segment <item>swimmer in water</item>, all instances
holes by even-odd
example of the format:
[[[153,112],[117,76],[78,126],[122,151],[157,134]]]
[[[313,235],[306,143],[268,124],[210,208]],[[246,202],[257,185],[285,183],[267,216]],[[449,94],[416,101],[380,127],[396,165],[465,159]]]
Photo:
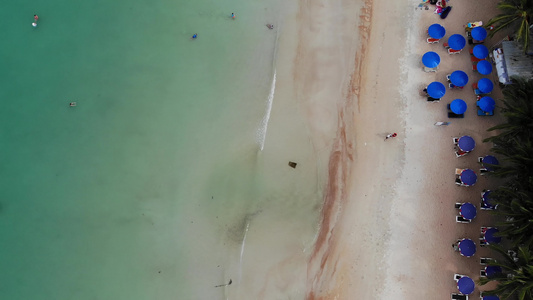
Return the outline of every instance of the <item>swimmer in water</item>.
[[[195,34],[197,33],[193,34],[192,39],[196,39],[197,38],[197,34]]]
[[[36,23],[37,22],[39,18],[38,15],[34,15],[34,19]]]
[[[232,20],[233,19],[235,19],[235,14],[233,12],[231,15]]]

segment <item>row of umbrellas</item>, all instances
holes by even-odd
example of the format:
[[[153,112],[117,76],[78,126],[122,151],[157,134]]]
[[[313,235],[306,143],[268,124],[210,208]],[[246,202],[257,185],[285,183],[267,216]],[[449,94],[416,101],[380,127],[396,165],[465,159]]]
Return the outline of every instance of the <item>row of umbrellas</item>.
[[[474,280],[467,276],[463,276],[457,282],[458,290],[463,294],[468,295],[474,292],[475,286]],[[471,239],[463,239],[457,244],[461,255],[469,257],[475,254],[476,250],[476,245]],[[432,82],[427,88],[428,96],[439,99],[443,97],[446,91],[445,86],[439,82]],[[468,76],[464,71],[457,70],[451,74],[449,79],[452,84],[458,87],[464,87],[468,82]],[[431,51],[423,55],[422,60],[425,67],[432,68],[436,68],[440,63],[440,56],[436,53]],[[475,206],[468,202],[461,205],[459,209],[461,216],[466,219],[471,220],[476,217],[477,212]],[[448,42],[449,47],[454,50],[462,50],[466,44],[466,40],[462,35],[454,34],[449,37]],[[473,185],[477,180],[477,176],[473,170],[466,169],[461,172],[460,177],[461,182],[467,185]],[[445,28],[439,24],[432,24],[428,29],[428,34],[435,39],[440,39],[444,37],[446,33]],[[469,136],[462,136],[458,142],[458,147],[462,150],[468,152],[473,150],[475,146],[475,141]],[[477,87],[482,94],[488,94],[494,89],[492,81],[485,77],[478,81]],[[467,104],[461,99],[455,99],[450,104],[450,109],[456,114],[463,114],[467,108]],[[493,235],[499,231],[495,228],[489,228],[484,231],[483,237],[486,243],[499,243],[502,239]],[[495,103],[493,99],[489,97],[484,97],[477,103],[483,111],[493,111]],[[489,51],[485,45],[476,45],[473,50],[473,56],[479,59],[484,59],[488,56]],[[472,38],[479,41],[483,41],[487,36],[487,31],[482,27],[476,27],[471,32]],[[477,65],[477,69],[480,74],[487,75],[492,72],[492,66],[489,62],[481,60]],[[503,271],[499,266],[485,266],[485,272],[487,277],[491,277]],[[493,156],[488,155],[483,158],[482,164],[493,165],[498,165],[497,159]],[[492,206],[489,197],[490,190],[484,193],[482,198],[486,206]],[[482,300],[499,300],[498,296],[484,296]],[[484,167],[489,170],[488,166]]]
[[[436,98],[441,98],[445,95],[446,91],[445,85],[440,82],[436,81],[429,84],[427,88],[427,92],[431,97]],[[462,71],[453,71],[450,76],[450,80],[455,86],[462,87],[466,85],[468,81],[468,75]],[[488,94],[493,90],[494,86],[491,80],[487,78],[481,78],[477,83],[478,89],[484,94]],[[489,98],[493,99],[488,96],[484,96]]]
[[[427,51],[422,57],[422,62],[425,67],[430,68],[437,68],[441,61],[440,57],[437,53],[432,51]],[[482,60],[477,63],[476,67],[478,72],[483,75],[489,75],[493,70],[492,64],[486,60]],[[468,80],[468,76],[463,71],[458,71],[464,74],[457,74],[455,80],[467,80],[463,85],[457,85],[459,86],[464,86]],[[475,47],[481,46],[486,47],[482,45],[479,45]]]
[[[429,26],[428,31],[429,36],[435,39],[440,39],[444,37],[446,33],[446,29],[441,25],[436,23]],[[448,42],[451,48],[455,50],[461,50],[465,46],[466,42],[463,36],[458,34],[454,34],[449,38]],[[485,28],[481,27],[476,27],[472,29],[471,34],[472,38],[479,41],[483,41],[487,36],[487,32]]]
[[[462,256],[469,257],[473,256],[476,252],[476,245],[473,240],[466,238],[462,238],[458,243],[458,250]],[[501,242],[501,237],[497,236],[497,234],[499,231],[496,227],[489,227],[484,230],[482,236],[483,239],[486,244],[497,244]]]

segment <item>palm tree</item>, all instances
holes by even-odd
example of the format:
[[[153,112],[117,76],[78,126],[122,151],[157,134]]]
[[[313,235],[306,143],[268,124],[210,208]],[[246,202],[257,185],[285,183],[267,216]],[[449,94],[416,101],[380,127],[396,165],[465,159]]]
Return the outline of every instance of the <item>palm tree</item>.
[[[497,246],[489,245],[493,250],[501,254],[503,261],[490,262],[490,265],[498,266],[502,268],[503,273],[494,275],[490,278],[484,277],[479,280],[479,284],[483,285],[493,281],[499,282],[498,283],[497,287],[493,290],[488,291],[483,293],[498,295],[502,299],[513,299],[516,297],[521,300],[533,299],[533,254],[529,248],[522,246],[518,248],[514,255]]]
[[[507,143],[511,138],[517,138],[520,144],[525,137],[533,141],[533,79],[527,80],[520,77],[512,77],[513,84],[506,87],[503,91],[504,98],[503,102],[504,106],[501,111],[506,118],[507,122],[488,129],[488,131],[501,130],[502,132],[496,136],[491,137],[484,140],[486,142],[493,142],[497,144]]]
[[[529,191],[520,191],[514,188],[503,186],[495,190],[491,195],[498,205],[498,209],[494,211],[495,214],[503,216],[504,221],[497,224],[501,231],[499,232],[501,236],[506,238],[512,242],[512,248],[521,245],[528,247],[533,246],[533,192]]]
[[[496,5],[501,11],[502,13],[493,18],[488,22],[487,27],[494,24],[496,25],[494,29],[490,34],[491,37],[497,32],[503,29],[510,27],[515,30],[517,41],[523,41],[524,51],[527,51],[530,40],[530,28],[531,16],[533,13],[533,0],[503,0]]]

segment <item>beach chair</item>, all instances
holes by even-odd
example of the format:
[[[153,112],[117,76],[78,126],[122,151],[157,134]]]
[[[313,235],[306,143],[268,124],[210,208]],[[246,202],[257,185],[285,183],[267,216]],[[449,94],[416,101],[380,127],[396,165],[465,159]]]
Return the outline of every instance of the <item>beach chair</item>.
[[[469,152],[459,150],[457,151],[455,151],[456,157],[457,158],[464,156]]]
[[[459,274],[455,273],[457,274],[454,274],[454,281],[458,282],[462,277],[465,277],[465,275]]]
[[[463,87],[461,86],[457,86],[451,83],[448,84],[448,85],[450,89],[463,89]]]
[[[450,49],[450,47],[448,43],[446,41],[444,44],[443,42],[443,47],[446,49]]]
[[[447,53],[452,54],[457,54],[462,52],[462,50],[455,50],[450,48],[446,50],[449,52]]]
[[[485,168],[481,168],[479,169],[480,175],[484,175],[490,171]]]
[[[424,66],[424,71],[427,72],[437,72],[438,67],[433,68],[429,68]]]
[[[427,99],[428,102],[438,103],[440,100],[440,98],[433,98],[428,96]]]
[[[495,261],[494,259],[486,257],[481,257],[480,260],[480,265],[486,265]]]
[[[453,144],[456,145],[457,145],[459,141],[459,137],[453,137]]]
[[[456,221],[457,223],[461,223],[466,224],[471,223],[472,220],[466,219],[461,216],[456,216]]]
[[[477,115],[480,116],[492,116],[494,115],[494,111],[488,112],[486,112],[480,109],[478,109]]]
[[[464,185],[460,179],[458,178],[456,178],[455,183],[458,185],[463,186]]]
[[[481,278],[486,277],[486,273],[485,270],[480,270],[480,276]]]
[[[484,60],[486,59],[480,59],[476,57],[473,56],[470,58],[472,62],[476,62],[476,63],[480,61]]]
[[[455,206],[453,206],[457,209],[459,209],[462,205],[464,203],[455,203]]]
[[[460,175],[464,169],[456,168],[455,170],[455,174],[456,176],[460,176]]]
[[[431,38],[427,38],[427,43],[430,44],[439,43],[440,39]]]
[[[460,294],[456,293],[452,293],[451,295],[451,299],[454,300],[468,300],[468,295]]]
[[[479,239],[479,243],[480,247],[484,247],[488,245],[487,244],[485,240],[483,239],[485,238],[480,237]]]

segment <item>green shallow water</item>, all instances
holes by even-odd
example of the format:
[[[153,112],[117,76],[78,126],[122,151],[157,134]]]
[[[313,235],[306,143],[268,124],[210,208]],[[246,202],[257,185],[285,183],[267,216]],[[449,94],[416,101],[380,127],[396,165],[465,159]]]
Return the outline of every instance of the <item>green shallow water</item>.
[[[269,17],[279,18],[280,1],[164,1],[75,1],[52,0],[48,1],[18,1],[5,5],[0,13],[1,41],[0,58],[0,145],[0,294],[3,299],[225,299],[218,291],[205,292],[205,287],[227,280],[226,261],[237,262],[244,231],[254,214],[279,202],[305,215],[310,209],[303,199],[320,199],[318,189],[293,189],[294,181],[271,183],[280,174],[272,170],[267,156],[261,157],[257,135],[270,89],[276,35],[263,27]],[[31,28],[32,17],[36,12],[40,17],[38,28]],[[189,40],[192,33],[198,33],[198,40]],[[238,20],[228,18],[234,10]],[[68,107],[71,101],[77,101],[77,107]]]

